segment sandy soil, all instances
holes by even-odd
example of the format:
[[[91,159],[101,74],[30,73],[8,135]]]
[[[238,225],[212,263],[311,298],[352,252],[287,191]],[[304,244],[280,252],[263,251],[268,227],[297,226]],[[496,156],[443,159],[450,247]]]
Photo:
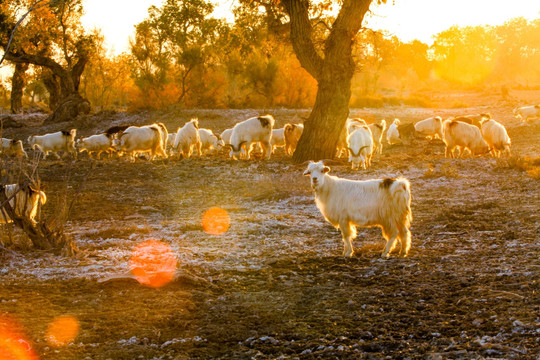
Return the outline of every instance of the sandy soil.
[[[67,227],[81,251],[72,258],[42,252],[4,250],[0,255],[0,312],[17,318],[41,359],[178,359],[195,358],[252,359],[537,359],[540,352],[539,245],[540,182],[508,161],[490,158],[444,159],[444,145],[439,141],[416,140],[407,146],[387,146],[383,154],[375,157],[368,171],[352,171],[347,164],[332,166],[332,174],[355,179],[402,176],[411,180],[413,195],[413,239],[410,257],[379,260],[384,243],[379,229],[359,229],[354,258],[343,258],[340,233],[324,221],[314,204],[308,178],[302,177],[303,166],[293,165],[280,148],[270,161],[231,161],[223,154],[177,161],[167,160],[127,162],[119,158],[99,161],[82,191]],[[488,111],[508,128],[515,155],[533,157],[540,156],[540,120],[523,126],[513,118],[509,104],[472,93],[459,98],[468,108],[419,109],[415,108],[353,109],[350,114],[372,120],[398,118],[405,124],[435,115],[447,116]],[[176,112],[96,115],[77,127],[82,136],[106,129],[110,124],[163,121],[172,130],[196,115],[202,126],[220,131],[245,118],[267,112],[274,114],[279,126],[307,115],[307,110],[193,110]],[[169,244],[178,258],[177,277],[172,283],[154,290],[129,279],[128,261],[136,244],[152,238]],[[45,216],[53,212],[68,167],[64,161],[50,160],[41,163],[39,173],[50,201],[43,209]],[[60,315],[73,315],[81,325],[77,338],[70,344],[59,348],[46,342],[47,326]],[[230,229],[219,237],[202,231],[201,218],[210,207],[224,208],[230,217]],[[72,187],[86,174],[92,162],[84,155],[72,167]],[[23,138],[32,133],[44,133],[67,125],[15,129],[5,135]]]

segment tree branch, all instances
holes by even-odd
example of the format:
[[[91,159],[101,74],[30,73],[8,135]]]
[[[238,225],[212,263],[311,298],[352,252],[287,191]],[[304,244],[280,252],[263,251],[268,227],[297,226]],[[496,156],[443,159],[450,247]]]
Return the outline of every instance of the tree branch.
[[[315,47],[312,36],[312,25],[310,21],[308,12],[309,4],[307,0],[281,0],[290,19],[291,33],[291,39],[295,53],[303,67],[316,79],[320,78],[320,73],[324,60],[318,53]]]
[[[10,47],[15,33],[18,27],[27,16],[28,14],[34,10],[36,10],[47,5],[51,3],[53,1],[49,1],[45,3],[42,3],[47,0],[37,0],[29,9],[18,21],[12,30],[7,44],[4,50],[4,54],[0,60],[0,65],[1,65],[9,52]]]

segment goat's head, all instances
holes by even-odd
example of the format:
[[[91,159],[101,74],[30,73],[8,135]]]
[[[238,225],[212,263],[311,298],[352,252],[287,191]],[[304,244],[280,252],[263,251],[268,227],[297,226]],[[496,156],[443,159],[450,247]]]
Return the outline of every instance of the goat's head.
[[[232,144],[225,144],[226,147],[230,147],[230,149],[229,156],[235,160],[241,157],[241,155],[245,155],[246,153],[244,146],[247,142],[248,141],[243,141],[237,146],[236,146]]]
[[[316,162],[310,161],[307,168],[304,173],[304,176],[311,176],[311,185],[314,190],[324,185],[325,176],[324,175],[330,171],[329,167],[324,165],[323,161]]]

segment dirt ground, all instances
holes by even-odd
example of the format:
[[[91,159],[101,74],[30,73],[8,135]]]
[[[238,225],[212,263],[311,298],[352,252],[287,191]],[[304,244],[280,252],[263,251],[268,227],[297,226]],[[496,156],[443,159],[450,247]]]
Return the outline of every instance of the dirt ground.
[[[368,171],[353,171],[348,164],[330,166],[334,175],[355,179],[403,176],[410,180],[413,194],[412,249],[408,258],[379,259],[384,243],[379,228],[359,228],[354,258],[343,258],[340,232],[327,224],[314,204],[308,178],[301,176],[305,167],[293,164],[280,148],[271,160],[232,161],[223,153],[182,160],[138,160],[133,164],[117,158],[98,161],[81,192],[67,226],[80,251],[72,258],[45,252],[5,249],[0,252],[0,313],[16,318],[40,359],[526,359],[540,359],[539,234],[540,184],[537,173],[524,171],[513,161],[489,158],[445,159],[443,142],[418,139],[407,145],[386,146],[383,154],[375,156]],[[512,117],[512,105],[491,95],[472,93],[440,94],[440,103],[449,106],[433,109],[398,107],[378,109],[351,109],[351,114],[372,121],[397,117],[406,124],[429,117],[489,112],[508,129],[515,157],[540,157],[540,119],[522,125]],[[279,126],[309,114],[307,110],[188,110],[172,112],[127,114],[101,113],[76,126],[80,135],[94,134],[114,124],[164,122],[171,131],[196,116],[201,126],[220,131],[245,118],[264,113],[274,114]],[[129,258],[135,246],[146,239],[155,239],[170,245],[178,260],[176,280],[160,288],[145,287],[129,277]],[[45,160],[38,169],[50,201],[43,207],[44,217],[54,212],[67,168],[71,167],[71,189],[85,176],[93,162],[84,154],[71,166],[61,160]],[[79,332],[71,344],[59,347],[47,342],[47,328],[56,317],[70,314],[79,322]],[[213,206],[223,208],[230,217],[230,228],[222,235],[207,234],[200,223],[205,211]],[[5,135],[25,139],[28,135],[66,128],[66,123],[47,127],[36,126],[5,131]],[[539,102],[540,91],[513,95]],[[457,100],[467,107],[450,108]]]

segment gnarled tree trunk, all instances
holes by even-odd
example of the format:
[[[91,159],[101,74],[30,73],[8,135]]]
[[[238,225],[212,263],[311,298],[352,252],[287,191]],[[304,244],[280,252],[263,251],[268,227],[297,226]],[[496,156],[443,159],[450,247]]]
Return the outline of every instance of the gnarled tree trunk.
[[[355,64],[352,55],[352,48],[355,36],[360,29],[365,14],[369,9],[372,0],[343,0],[340,11],[331,28],[329,36],[325,41],[324,49],[321,55],[317,50],[312,37],[312,25],[309,18],[309,0],[283,0],[282,2],[291,20],[291,39],[294,50],[301,64],[318,82],[318,92],[313,110],[305,124],[305,128],[293,157],[294,162],[301,163],[307,160],[318,160],[334,157],[338,138],[348,116],[351,93],[350,87],[355,68]]]
[[[11,104],[11,112],[14,114],[20,113],[22,110],[22,100],[24,88],[26,84],[26,78],[25,74],[29,67],[29,64],[25,63],[16,63],[15,68],[12,79]]]

